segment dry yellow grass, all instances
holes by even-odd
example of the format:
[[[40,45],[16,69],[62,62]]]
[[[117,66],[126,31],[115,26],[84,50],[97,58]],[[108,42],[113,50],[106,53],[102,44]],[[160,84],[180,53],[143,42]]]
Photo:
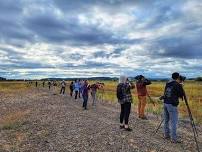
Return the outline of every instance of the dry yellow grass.
[[[197,122],[202,123],[202,96],[201,92],[202,88],[202,82],[188,81],[186,81],[184,85],[185,92],[186,92],[189,104],[193,115]],[[159,115],[162,113],[162,108],[163,102],[158,99],[163,93],[165,85],[165,82],[154,82],[149,86],[148,87],[148,91],[153,100],[155,101],[156,105],[155,107],[151,104],[149,100],[148,101],[147,109],[146,110],[147,112]],[[105,81],[105,91],[103,95],[100,95],[103,93],[99,93],[98,92],[99,96],[103,96],[103,100],[111,102],[117,102],[116,93],[116,87],[118,82],[110,81]],[[179,108],[181,117],[187,117],[187,109],[184,102],[180,102],[180,104]],[[134,101],[134,105],[137,105],[137,99],[136,90],[135,88],[132,92]]]
[[[13,81],[14,82],[2,81],[4,82],[0,82],[0,92],[4,93],[8,93],[17,91],[18,90],[24,90],[28,87],[31,87],[25,82],[23,82],[19,81],[21,82]]]
[[[22,120],[24,116],[28,114],[30,111],[28,110],[24,110],[26,111],[21,111],[13,112],[8,114],[2,118],[0,118],[0,129],[14,129],[22,125],[23,124]]]

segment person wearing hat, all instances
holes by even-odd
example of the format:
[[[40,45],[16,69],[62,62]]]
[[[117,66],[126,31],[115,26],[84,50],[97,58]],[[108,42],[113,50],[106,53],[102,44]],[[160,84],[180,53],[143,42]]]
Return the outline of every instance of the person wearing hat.
[[[138,99],[138,114],[139,118],[146,120],[147,120],[147,117],[145,116],[145,112],[146,102],[147,104],[146,100],[146,97],[148,94],[146,86],[151,84],[151,81],[147,80],[149,79],[144,79],[146,78],[142,75],[140,75],[136,77],[137,81],[136,84]]]

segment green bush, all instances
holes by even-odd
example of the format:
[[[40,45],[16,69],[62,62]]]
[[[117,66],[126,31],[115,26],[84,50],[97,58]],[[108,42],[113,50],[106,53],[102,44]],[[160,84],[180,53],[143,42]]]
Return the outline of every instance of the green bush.
[[[202,77],[198,77],[197,76],[196,81],[202,81]]]

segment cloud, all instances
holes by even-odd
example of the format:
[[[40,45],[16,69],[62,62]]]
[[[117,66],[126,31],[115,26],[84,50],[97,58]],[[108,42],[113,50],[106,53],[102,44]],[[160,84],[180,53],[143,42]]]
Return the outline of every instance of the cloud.
[[[117,76],[121,73],[125,73],[128,75],[144,74],[150,77],[166,77],[176,70],[191,77],[200,76],[202,67],[202,25],[201,12],[202,6],[199,0],[187,1],[189,0],[181,0],[177,1],[171,0],[160,1],[156,0],[152,1],[114,0],[85,0],[71,1],[60,0],[56,1],[50,0],[38,0],[32,1],[20,0],[16,2],[9,0],[1,0],[0,5],[0,74],[5,77],[12,78],[31,78],[54,77],[113,76]]]

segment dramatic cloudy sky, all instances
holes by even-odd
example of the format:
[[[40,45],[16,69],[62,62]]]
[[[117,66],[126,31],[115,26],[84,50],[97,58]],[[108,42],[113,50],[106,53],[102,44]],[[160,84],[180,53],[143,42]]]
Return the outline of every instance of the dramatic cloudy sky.
[[[173,71],[178,71],[189,77],[194,77],[202,75],[202,0],[0,0],[0,76],[8,78],[33,78],[56,77],[79,77],[102,76],[117,76],[120,74],[134,75],[139,74],[143,74],[149,77],[168,77]]]

